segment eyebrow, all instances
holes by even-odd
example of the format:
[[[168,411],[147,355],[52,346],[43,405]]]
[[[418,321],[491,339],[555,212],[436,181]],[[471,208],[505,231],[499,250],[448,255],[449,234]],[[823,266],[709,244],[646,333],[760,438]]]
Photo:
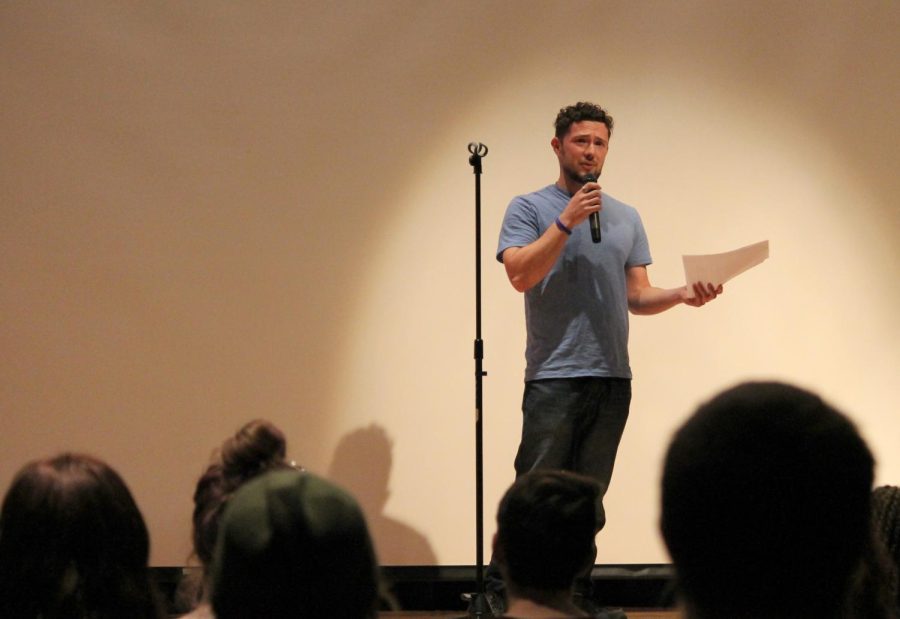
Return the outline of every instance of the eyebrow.
[[[592,135],[588,133],[578,134],[572,136],[572,140],[587,139],[595,139]],[[595,136],[598,140],[605,143],[609,141],[605,138],[603,138],[600,136]]]

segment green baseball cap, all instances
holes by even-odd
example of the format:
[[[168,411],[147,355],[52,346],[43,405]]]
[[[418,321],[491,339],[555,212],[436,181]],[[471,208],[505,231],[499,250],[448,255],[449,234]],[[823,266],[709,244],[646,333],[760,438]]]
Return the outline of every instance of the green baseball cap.
[[[223,516],[212,567],[212,602],[217,619],[264,617],[359,618],[375,616],[377,589],[377,562],[364,516],[355,499],[347,492],[327,480],[307,472],[280,470],[264,474],[241,487],[230,501]]]

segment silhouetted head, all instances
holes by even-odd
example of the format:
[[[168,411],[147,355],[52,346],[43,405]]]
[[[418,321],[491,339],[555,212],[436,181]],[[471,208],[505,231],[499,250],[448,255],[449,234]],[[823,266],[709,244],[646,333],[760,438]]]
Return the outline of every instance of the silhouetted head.
[[[215,459],[199,479],[194,493],[193,534],[194,552],[204,566],[208,566],[212,558],[217,536],[220,517],[225,505],[237,488],[247,481],[269,470],[290,467],[286,460],[286,439],[281,430],[267,420],[254,420],[247,423],[223,443]]]
[[[887,585],[895,607],[900,613],[900,487],[887,485],[875,488],[872,495],[874,533],[886,556],[889,564],[885,570]]]
[[[599,528],[598,511],[600,492],[598,484],[590,478],[565,471],[535,470],[520,476],[504,495],[498,508],[495,553],[512,589],[532,589],[546,591],[566,590],[571,587],[576,576],[594,556],[594,538]]]
[[[229,503],[224,513],[212,569],[212,603],[217,619],[292,618],[327,619],[360,619],[374,617],[377,593],[376,577],[377,563],[365,519],[356,501],[347,493],[330,482],[311,474],[294,471],[273,471],[265,474],[243,485]]]
[[[16,476],[4,500],[0,520],[0,617],[39,617],[49,618],[76,617],[117,618],[122,617],[149,618],[158,616],[158,606],[148,571],[149,537],[145,522],[129,490],[119,475],[105,463],[90,456],[66,453],[53,458],[28,463]]]
[[[870,529],[870,497],[874,468],[873,457],[852,422],[814,394],[784,383],[745,383],[725,391],[701,406],[674,436],[666,456],[662,484],[662,532],[675,565],[679,586],[689,608],[699,617],[834,617],[845,601],[851,576],[860,563]]]

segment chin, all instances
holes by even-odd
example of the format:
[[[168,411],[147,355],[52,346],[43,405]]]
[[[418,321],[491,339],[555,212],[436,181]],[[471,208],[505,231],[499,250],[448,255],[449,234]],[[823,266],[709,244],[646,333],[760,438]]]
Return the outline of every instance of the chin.
[[[584,178],[587,173],[582,174],[582,173],[571,170],[566,170],[565,174],[568,179],[576,183],[584,183]]]

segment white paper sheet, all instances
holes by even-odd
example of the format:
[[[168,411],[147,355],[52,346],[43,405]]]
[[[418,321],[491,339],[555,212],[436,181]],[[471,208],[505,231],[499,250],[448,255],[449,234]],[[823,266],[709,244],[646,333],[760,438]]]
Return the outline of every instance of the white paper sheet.
[[[696,282],[712,284],[717,287],[749,269],[760,264],[769,257],[769,241],[766,240],[725,253],[705,255],[683,255],[683,261],[686,281],[689,291]]]

